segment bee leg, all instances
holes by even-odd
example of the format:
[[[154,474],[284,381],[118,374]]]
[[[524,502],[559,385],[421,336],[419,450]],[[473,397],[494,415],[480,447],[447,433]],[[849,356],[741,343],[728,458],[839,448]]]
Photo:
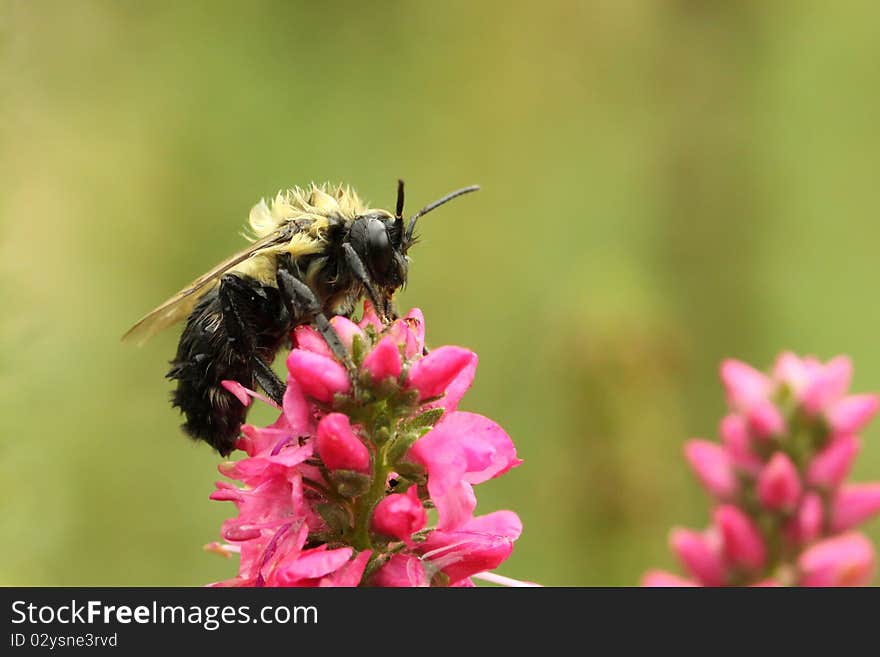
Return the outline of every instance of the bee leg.
[[[254,378],[267,395],[280,406],[282,402],[286,386],[258,354],[256,336],[248,327],[243,318],[243,311],[257,301],[253,289],[236,276],[229,274],[221,279],[219,294],[223,316],[224,325],[231,348],[244,361],[249,361],[253,368]]]
[[[348,243],[344,243],[342,246],[346,263],[349,267],[354,275],[364,286],[377,312],[381,313],[386,320],[391,315],[397,314],[387,307],[387,304],[382,301],[383,297],[377,293],[377,292],[363,262],[352,246]]]
[[[324,314],[318,301],[311,289],[285,268],[279,266],[276,276],[279,287],[293,324],[311,323],[322,336],[334,355],[346,368],[354,385],[357,379],[355,367],[349,352]]]
[[[254,374],[257,381],[260,386],[266,393],[278,406],[282,406],[286,385],[277,375],[272,368],[268,365],[260,358],[255,355],[253,362],[255,367]]]

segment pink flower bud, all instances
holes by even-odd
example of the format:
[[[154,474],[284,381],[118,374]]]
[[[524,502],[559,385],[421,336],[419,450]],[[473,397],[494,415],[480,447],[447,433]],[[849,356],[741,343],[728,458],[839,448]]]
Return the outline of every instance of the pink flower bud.
[[[774,404],[767,399],[757,401],[748,412],[748,420],[749,426],[757,437],[762,438],[768,438],[774,436],[782,435],[786,429],[784,418],[780,412]]]
[[[430,583],[421,560],[417,557],[412,555],[396,553],[371,577],[370,582],[373,586],[386,587],[429,587]]]
[[[406,542],[410,541],[412,534],[424,528],[427,521],[427,514],[418,496],[416,486],[411,486],[405,494],[391,494],[382,499],[375,507],[372,519],[372,529],[377,533],[393,537]]]
[[[694,587],[698,585],[691,581],[668,572],[657,570],[647,571],[643,577],[641,583],[642,587]]]
[[[766,558],[766,549],[760,533],[751,519],[735,506],[728,504],[717,507],[714,514],[714,520],[722,535],[723,551],[731,563],[753,569],[759,569],[764,565]]]
[[[302,349],[295,349],[290,352],[287,361],[287,366],[291,376],[297,381],[304,393],[319,401],[330,402],[336,393],[348,393],[352,387],[346,368],[332,358]]]
[[[774,378],[790,387],[797,396],[809,382],[809,367],[803,360],[791,352],[784,352],[777,359],[774,366],[773,374]]]
[[[370,455],[368,449],[352,430],[348,417],[340,413],[331,413],[324,417],[320,422],[317,429],[316,450],[326,467],[330,470],[349,470],[365,473],[370,472]]]
[[[710,493],[722,499],[728,498],[736,492],[737,482],[729,456],[721,446],[705,440],[695,439],[687,442],[685,446],[685,455],[701,483]]]
[[[293,332],[293,337],[292,341],[296,348],[302,349],[328,357],[332,359],[332,351],[323,337],[318,331],[308,324],[303,324],[296,327]]]
[[[409,386],[419,390],[422,399],[434,397],[441,395],[463,370],[476,360],[476,354],[464,348],[453,346],[443,346],[431,352],[426,356],[415,363],[409,373],[408,382]]]
[[[747,410],[760,401],[766,399],[772,389],[772,382],[767,376],[743,362],[732,359],[727,359],[722,362],[720,373],[722,381],[725,388],[730,406],[742,410]]]
[[[802,488],[797,469],[788,456],[781,452],[776,452],[760,474],[757,483],[757,491],[759,499],[764,506],[771,510],[792,510],[797,504],[801,496]]]
[[[852,373],[851,361],[846,356],[840,356],[833,359],[812,375],[811,379],[805,387],[801,396],[801,401],[804,408],[808,413],[817,414],[824,410],[831,404],[844,395],[850,384]]]
[[[725,448],[733,465],[753,475],[757,475],[764,463],[751,450],[751,439],[749,435],[746,420],[738,414],[729,414],[721,420],[719,431]]]
[[[330,319],[330,323],[336,332],[340,340],[347,349],[351,350],[353,341],[355,336],[365,337],[360,327],[349,319],[345,317],[337,315]]]
[[[880,407],[880,397],[873,394],[863,394],[845,397],[831,405],[826,414],[828,422],[833,432],[838,434],[855,433],[861,430],[874,416]]]
[[[397,342],[389,335],[380,340],[365,358],[363,364],[363,369],[368,372],[376,382],[389,378],[397,378],[400,374],[402,367],[400,352]]]
[[[688,529],[673,529],[670,535],[670,545],[686,569],[705,586],[722,586],[725,582],[725,569],[720,548],[720,541],[717,533],[711,532],[705,534]]]
[[[842,486],[838,491],[831,504],[831,529],[835,532],[845,531],[869,519],[880,511],[880,483],[863,483]]]
[[[805,495],[796,515],[786,526],[787,535],[791,541],[802,544],[808,544],[817,539],[822,530],[823,514],[823,508],[821,499],[817,493],[811,492]]]
[[[813,458],[808,467],[807,474],[807,481],[812,486],[829,489],[839,486],[848,474],[860,447],[860,442],[857,436],[851,435],[841,435],[833,440]]]
[[[799,557],[798,564],[801,571],[800,585],[816,587],[843,586],[864,586],[869,584],[872,578],[875,564],[875,554],[871,542],[860,533],[852,532],[827,539],[810,547]]]

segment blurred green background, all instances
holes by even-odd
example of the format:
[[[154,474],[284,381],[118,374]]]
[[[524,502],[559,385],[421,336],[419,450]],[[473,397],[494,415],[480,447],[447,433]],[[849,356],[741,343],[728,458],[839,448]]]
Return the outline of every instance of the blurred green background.
[[[238,234],[252,204],[284,187],[325,179],[349,182],[377,206],[392,207],[397,176],[407,179],[410,211],[458,186],[478,182],[484,190],[426,218],[400,308],[423,307],[432,345],[460,343],[481,354],[477,379],[463,406],[498,420],[516,440],[524,465],[479,489],[480,511],[514,508],[524,519],[525,533],[501,573],[554,585],[634,585],[647,567],[675,567],[665,541],[672,524],[705,525],[708,503],[680,456],[685,438],[714,435],[724,404],[716,367],[728,355],[767,367],[780,349],[855,358],[857,390],[880,390],[880,306],[874,297],[880,204],[876,183],[880,152],[880,47],[876,3],[639,1],[508,3],[32,2],[4,0],[0,5],[0,409],[4,424],[0,446],[0,583],[35,585],[196,585],[231,576],[235,564],[202,551],[233,506],[209,501],[219,457],[181,437],[164,374],[179,332],[172,329],[140,349],[119,343],[119,336],[141,314],[244,243]],[[880,478],[880,434],[869,430],[855,478]]]

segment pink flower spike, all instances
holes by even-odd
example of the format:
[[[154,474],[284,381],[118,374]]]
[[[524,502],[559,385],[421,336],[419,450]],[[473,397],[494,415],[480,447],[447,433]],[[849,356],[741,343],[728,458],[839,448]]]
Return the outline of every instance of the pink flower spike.
[[[332,471],[342,469],[366,473],[370,472],[370,454],[368,449],[353,431],[348,417],[340,413],[331,413],[322,418],[317,429],[316,450],[327,468]]]
[[[801,572],[800,585],[811,587],[852,586],[867,586],[872,580],[875,564],[875,553],[872,543],[864,536],[856,531],[827,539],[812,546],[799,557],[798,565]]]
[[[748,422],[751,429],[758,438],[768,438],[774,436],[782,435],[786,429],[784,418],[776,406],[768,400],[758,400],[751,408],[748,412]]]
[[[784,452],[776,452],[759,475],[757,486],[758,497],[765,508],[772,510],[783,510],[790,511],[798,504],[802,491],[802,487],[796,466]]]
[[[332,358],[301,349],[295,349],[290,352],[287,361],[287,366],[292,378],[298,382],[303,392],[317,400],[324,402],[330,402],[337,393],[348,393],[352,387],[346,368]]]
[[[791,540],[804,545],[812,542],[818,538],[822,531],[823,515],[823,507],[821,499],[817,493],[810,491],[804,498],[796,515],[787,526],[787,534]]]
[[[840,488],[834,498],[831,505],[831,529],[835,532],[845,531],[869,519],[880,512],[880,482],[875,483],[868,483],[845,485]]]
[[[672,530],[669,541],[672,549],[687,570],[705,586],[719,587],[725,583],[725,570],[720,548],[720,541],[718,535],[713,533],[703,534],[694,530],[678,528]]]
[[[698,586],[696,583],[668,572],[659,570],[651,570],[644,575],[641,581],[642,587],[669,588],[692,587]]]
[[[841,435],[836,438],[813,458],[808,467],[807,474],[807,481],[811,486],[829,489],[839,486],[850,472],[854,460],[860,448],[860,441],[858,437],[853,435]]]
[[[772,382],[767,376],[743,362],[732,359],[727,359],[722,362],[720,373],[722,381],[725,387],[730,406],[741,410],[747,410],[760,401],[765,400],[772,390]]]
[[[415,363],[409,372],[408,385],[412,388],[419,390],[421,398],[425,399],[442,395],[459,374],[470,365],[475,365],[477,357],[474,353],[464,348],[452,346],[443,346],[431,352],[426,356]]]
[[[370,374],[374,382],[378,382],[388,378],[397,379],[401,372],[402,365],[399,347],[393,337],[389,335],[381,339],[364,359],[362,368]]]
[[[427,521],[427,514],[419,498],[416,486],[411,486],[405,494],[391,494],[382,499],[374,509],[372,520],[372,530],[378,533],[396,538],[409,544],[413,533],[423,529]]]
[[[850,359],[844,356],[840,356],[833,359],[813,375],[811,380],[804,389],[800,399],[805,410],[811,414],[817,414],[826,409],[844,395],[849,387],[852,375],[852,367]]]
[[[356,336],[365,337],[362,329],[355,323],[346,317],[337,315],[333,317],[329,320],[331,325],[334,329],[344,346],[351,351],[354,338]]]
[[[325,356],[329,358],[333,356],[332,351],[327,343],[319,332],[311,326],[307,324],[303,324],[296,327],[293,332],[293,343],[296,348],[302,349]]]
[[[739,509],[732,505],[728,504],[717,507],[714,513],[714,520],[721,533],[724,553],[733,564],[756,570],[762,567],[766,560],[766,550],[763,539],[753,521]]]
[[[722,447],[714,443],[700,439],[695,439],[687,442],[685,446],[685,456],[702,484],[711,494],[721,499],[729,498],[736,492],[737,482],[729,456]]]
[[[392,556],[370,579],[371,585],[382,587],[429,587],[430,583],[425,571],[422,560],[413,555],[398,553]]]
[[[827,420],[833,432],[837,434],[843,434],[855,433],[859,431],[870,422],[880,407],[880,396],[873,394],[863,394],[845,397],[836,402],[828,409],[826,414]]]

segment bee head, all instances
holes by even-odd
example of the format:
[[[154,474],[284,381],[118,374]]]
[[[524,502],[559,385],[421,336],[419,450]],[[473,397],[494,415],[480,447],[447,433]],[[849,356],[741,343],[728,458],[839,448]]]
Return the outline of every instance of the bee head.
[[[376,211],[357,217],[351,225],[350,238],[351,245],[367,269],[371,281],[389,295],[406,282],[408,268],[403,233],[398,229],[395,217],[384,211]]]
[[[461,195],[478,190],[479,186],[474,185],[457,190],[428,205],[416,213],[405,223],[403,216],[404,204],[404,183],[399,179],[398,184],[396,208],[394,216],[384,211],[373,211],[357,217],[351,225],[349,239],[352,247],[363,263],[372,282],[384,292],[389,300],[395,291],[406,283],[408,268],[407,251],[416,240],[414,233],[417,220],[422,216],[453,199]]]

